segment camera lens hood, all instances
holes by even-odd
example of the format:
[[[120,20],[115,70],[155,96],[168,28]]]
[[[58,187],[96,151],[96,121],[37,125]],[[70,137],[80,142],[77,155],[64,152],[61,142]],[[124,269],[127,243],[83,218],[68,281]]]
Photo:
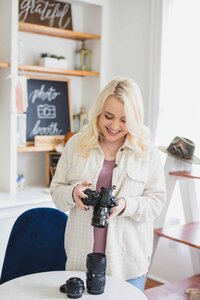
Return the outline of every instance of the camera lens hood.
[[[86,266],[89,270],[90,269],[97,271],[105,271],[106,267],[106,255],[101,253],[97,253],[93,252],[95,253],[90,253],[87,255],[86,262]]]

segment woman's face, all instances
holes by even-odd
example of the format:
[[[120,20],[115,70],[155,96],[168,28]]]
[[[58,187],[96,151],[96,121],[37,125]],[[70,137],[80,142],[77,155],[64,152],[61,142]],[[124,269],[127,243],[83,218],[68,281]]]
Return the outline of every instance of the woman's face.
[[[114,142],[119,141],[124,139],[128,132],[126,124],[126,120],[124,110],[124,105],[121,101],[117,100],[115,96],[109,96],[104,105],[102,112],[99,117],[99,126],[102,133],[106,141],[110,142]]]

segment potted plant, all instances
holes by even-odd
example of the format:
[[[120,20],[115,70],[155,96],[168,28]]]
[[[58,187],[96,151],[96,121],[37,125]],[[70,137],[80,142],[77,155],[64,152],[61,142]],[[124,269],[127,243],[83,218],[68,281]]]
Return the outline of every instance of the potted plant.
[[[53,68],[60,68],[67,69],[68,66],[66,58],[63,56],[61,56],[53,54],[46,53],[42,53],[40,57],[40,66],[48,67]]]

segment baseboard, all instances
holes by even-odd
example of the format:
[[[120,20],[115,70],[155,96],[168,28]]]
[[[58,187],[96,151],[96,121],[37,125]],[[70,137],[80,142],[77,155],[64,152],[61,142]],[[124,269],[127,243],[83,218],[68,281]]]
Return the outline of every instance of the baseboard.
[[[168,281],[164,279],[154,275],[150,273],[148,273],[148,278],[158,282],[164,284],[168,283]]]

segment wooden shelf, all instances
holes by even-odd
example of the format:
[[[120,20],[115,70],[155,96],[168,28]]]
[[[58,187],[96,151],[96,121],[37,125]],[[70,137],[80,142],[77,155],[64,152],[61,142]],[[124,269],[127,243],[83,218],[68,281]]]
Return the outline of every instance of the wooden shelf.
[[[10,64],[8,62],[0,61],[0,68],[9,68],[10,66]]]
[[[90,39],[99,40],[100,40],[100,36],[98,35],[86,33],[72,31],[70,30],[56,28],[40,25],[22,22],[19,22],[19,31],[32,33],[37,34],[45,35],[63,38],[71,39],[81,41]]]
[[[45,146],[47,147],[43,147],[27,146],[22,146],[24,147],[19,147],[17,148],[17,152],[21,153],[24,152],[22,153],[27,152],[44,152],[51,151],[55,150],[54,147],[50,146],[49,147]]]
[[[194,179],[200,179],[200,175],[198,176],[193,173],[194,172],[186,171],[172,171],[168,173],[171,175],[176,176],[189,178]]]
[[[25,65],[19,65],[18,68],[19,71],[26,72],[34,72],[48,74],[52,74],[68,76],[81,76],[79,77],[88,76],[94,76],[98,77],[99,76],[99,72],[90,71],[72,70],[59,69],[55,68],[50,68],[41,66]]]
[[[185,244],[192,247],[200,249],[200,222],[193,222],[195,223],[190,223],[183,225],[175,225],[167,227],[160,228],[154,230],[154,234],[160,237],[166,238],[181,243]]]
[[[78,76],[76,77],[90,76],[99,77],[99,72],[91,71],[72,70],[59,69],[55,68],[49,68],[40,66],[28,65],[19,65],[18,68],[19,71],[26,72],[32,72],[48,74],[54,74],[68,76]],[[8,62],[0,61],[0,68],[9,68],[10,66],[10,64]]]

